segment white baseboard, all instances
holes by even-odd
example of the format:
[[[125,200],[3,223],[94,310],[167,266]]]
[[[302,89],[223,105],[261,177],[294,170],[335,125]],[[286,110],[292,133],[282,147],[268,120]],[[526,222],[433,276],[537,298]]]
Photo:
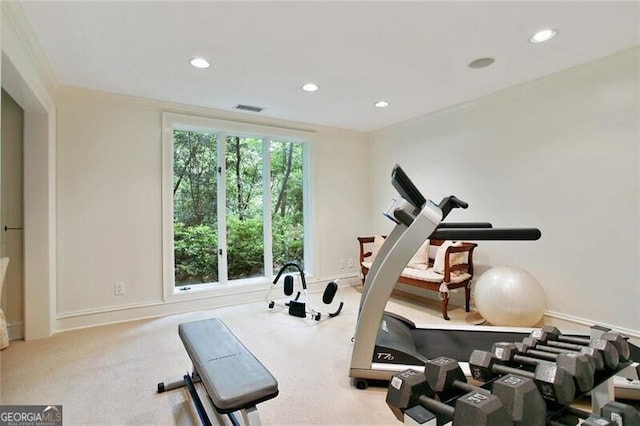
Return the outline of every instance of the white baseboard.
[[[544,315],[553,318],[555,318],[574,323],[590,327],[594,325],[607,328],[632,338],[640,339],[640,331],[624,328],[618,326],[600,322],[596,322],[592,320],[547,310],[546,310]]]
[[[268,288],[243,289],[236,292],[226,292],[222,294],[208,293],[203,292],[202,297],[181,300],[159,301],[153,301],[132,305],[128,305],[76,312],[63,313],[58,315],[56,321],[56,333],[71,330],[116,323],[190,312],[264,301]],[[309,293],[318,293],[323,292],[327,283],[332,280],[339,280],[341,286],[352,286],[360,283],[359,277],[353,275],[346,274],[338,277],[315,279],[307,284]]]
[[[23,323],[22,321],[14,323],[8,324],[7,325],[7,330],[10,342],[12,340],[19,340],[24,338],[24,330]]]
[[[56,323],[56,332],[71,330],[108,324],[169,315],[263,301],[266,294],[266,288],[258,288],[247,291],[247,290],[217,295],[204,295],[200,298],[192,298],[187,300],[169,301],[154,301],[133,305],[126,305],[87,311],[66,313],[58,315]],[[585,326],[597,325],[609,328],[633,338],[640,339],[640,331],[620,327],[604,323],[597,323],[591,320],[547,310],[544,315]],[[307,282],[309,293],[321,293],[329,281],[338,280],[341,286],[358,286],[362,284],[359,276],[352,274],[345,274],[329,278],[317,278],[312,281]],[[416,295],[439,301],[437,293],[425,291],[416,291],[411,287],[398,284],[397,289]],[[11,340],[23,339],[23,322],[8,325],[9,336]],[[464,306],[464,291],[452,291],[450,304]]]

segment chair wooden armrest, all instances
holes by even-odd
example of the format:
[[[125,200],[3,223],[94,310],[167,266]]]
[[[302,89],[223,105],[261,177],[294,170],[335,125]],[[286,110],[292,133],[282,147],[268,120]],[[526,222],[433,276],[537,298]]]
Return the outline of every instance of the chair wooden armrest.
[[[368,236],[366,237],[357,237],[359,244],[359,264],[361,269],[362,275],[362,283],[365,283],[367,273],[370,269],[361,264],[373,255],[372,251],[368,250],[366,246],[375,242],[375,236]],[[386,238],[386,234],[381,237]]]
[[[371,256],[373,252],[369,251],[365,251],[365,245],[371,243],[375,242],[375,237],[356,237],[359,242],[359,249],[360,247],[359,261],[360,263],[364,262],[366,258]]]
[[[461,247],[457,247],[451,246],[447,248],[444,260],[444,282],[448,283],[451,282],[451,273],[458,271],[462,273],[467,273],[473,277],[473,252],[477,245],[476,243],[463,242]],[[455,253],[467,253],[467,258],[465,263],[460,263],[451,265],[451,255]]]

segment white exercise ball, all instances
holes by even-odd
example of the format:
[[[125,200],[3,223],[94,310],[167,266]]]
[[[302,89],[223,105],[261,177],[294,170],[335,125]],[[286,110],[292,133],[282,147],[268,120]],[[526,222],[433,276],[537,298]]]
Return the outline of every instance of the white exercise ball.
[[[535,325],[542,317],[546,308],[546,295],[539,281],[530,273],[520,268],[511,266],[493,267],[481,275],[474,286],[474,301],[479,312],[486,321],[494,325],[528,327]]]

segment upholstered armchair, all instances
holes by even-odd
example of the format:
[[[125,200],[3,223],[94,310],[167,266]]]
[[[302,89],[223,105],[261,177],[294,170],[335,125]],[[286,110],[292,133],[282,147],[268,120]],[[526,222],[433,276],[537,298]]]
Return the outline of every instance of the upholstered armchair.
[[[406,266],[398,280],[399,283],[419,288],[438,292],[441,303],[442,316],[445,320],[449,320],[448,311],[449,291],[460,288],[465,288],[465,308],[466,312],[470,311],[471,282],[473,277],[473,252],[477,244],[468,242],[436,240],[426,240]],[[384,240],[385,236],[377,236],[373,237],[358,237],[360,249],[360,264],[363,284],[375,257]]]
[[[9,340],[7,328],[6,321],[3,310],[0,308],[0,349],[6,348],[9,344]],[[2,295],[2,291],[7,268],[8,266],[9,260],[8,256],[0,259],[0,296]]]

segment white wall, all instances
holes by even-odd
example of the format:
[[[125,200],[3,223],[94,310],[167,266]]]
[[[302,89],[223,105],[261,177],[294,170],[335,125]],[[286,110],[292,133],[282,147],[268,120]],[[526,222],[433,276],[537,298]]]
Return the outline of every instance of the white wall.
[[[368,224],[366,182],[367,164],[361,155],[366,145],[366,134],[265,119],[254,116],[191,108],[114,95],[67,88],[61,90],[57,97],[57,308],[59,329],[132,317],[126,310],[137,310],[136,316],[173,312],[175,306],[162,308],[162,231],[161,189],[162,185],[161,140],[161,116],[164,111],[247,121],[274,126],[303,128],[315,132],[311,142],[313,243],[316,279],[357,274],[357,268],[339,269],[339,258],[357,257],[356,236],[372,227]],[[206,301],[208,306],[245,301],[240,297]],[[114,281],[125,281],[126,295],[114,296]],[[181,309],[194,309],[202,305],[184,304]],[[154,306],[154,311],[144,310],[144,306]],[[120,311],[109,318],[106,313]]]
[[[480,272],[491,266],[509,264],[519,266],[531,272],[541,281],[548,296],[548,310],[574,319],[597,322],[631,330],[640,330],[639,155],[639,71],[640,49],[634,49],[480,99],[389,127],[374,133],[371,160],[372,199],[374,210],[381,211],[395,194],[389,182],[389,174],[394,163],[399,163],[428,198],[437,201],[452,193],[469,202],[469,210],[452,212],[448,221],[490,221],[497,227],[540,227],[544,236],[537,242],[479,242],[476,260]],[[389,225],[378,214],[372,218],[378,232],[388,232]]]

